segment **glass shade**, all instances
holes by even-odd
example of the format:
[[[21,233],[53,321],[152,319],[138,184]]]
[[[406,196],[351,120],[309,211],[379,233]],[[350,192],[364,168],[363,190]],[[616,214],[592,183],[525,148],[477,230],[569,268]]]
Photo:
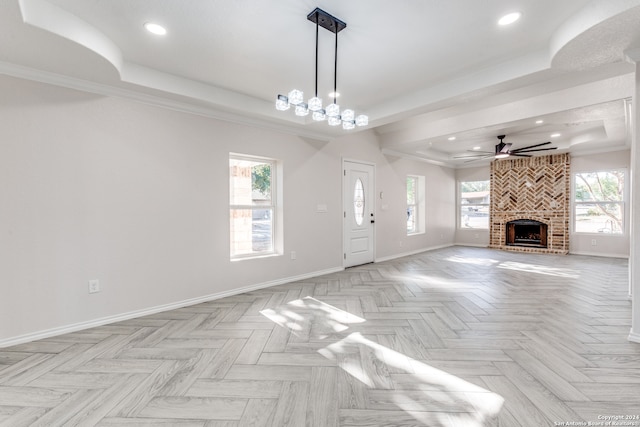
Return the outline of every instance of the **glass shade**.
[[[341,122],[340,117],[338,116],[329,116],[328,119],[328,124],[331,126],[338,126]]]
[[[322,99],[321,99],[317,97],[314,97],[309,99],[308,103],[308,107],[310,111],[318,111],[322,109]]]
[[[285,111],[290,109],[293,104],[296,116],[307,116],[311,112],[314,121],[323,121],[328,119],[329,126],[337,126],[342,124],[343,128],[347,130],[352,129],[356,126],[368,126],[368,116],[364,115],[355,116],[354,110],[350,109],[344,109],[340,115],[340,108],[338,104],[334,102],[327,105],[323,110],[322,99],[316,96],[309,99],[308,104],[304,102],[304,95],[302,91],[295,89],[286,95],[278,94],[275,105],[276,109],[280,111]]]
[[[297,105],[295,109],[295,114],[298,116],[307,116],[309,113],[309,109],[308,109],[306,104],[302,103],[298,105]]]
[[[304,97],[304,96],[303,92],[295,89],[291,91],[290,90],[288,97],[289,103],[296,105],[303,103]]]
[[[355,115],[354,111],[350,109],[344,109],[341,115],[341,119],[344,121],[349,122],[354,121]]]
[[[278,97],[275,104],[276,109],[280,111],[285,111],[289,109],[290,105],[286,96],[282,95],[278,95]]]
[[[315,111],[313,112],[312,117],[314,121],[323,121],[326,119],[326,115],[324,110],[320,109],[322,110]]]
[[[340,109],[338,104],[332,103],[326,107],[326,115],[330,117],[338,117],[340,114]],[[339,123],[339,118],[338,121]]]

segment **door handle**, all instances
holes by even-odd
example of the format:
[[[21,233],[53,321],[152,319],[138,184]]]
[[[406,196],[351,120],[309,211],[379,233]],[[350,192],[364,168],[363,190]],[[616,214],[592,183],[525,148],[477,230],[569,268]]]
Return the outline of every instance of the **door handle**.
[[[375,222],[375,220],[371,220],[371,224],[374,224]]]

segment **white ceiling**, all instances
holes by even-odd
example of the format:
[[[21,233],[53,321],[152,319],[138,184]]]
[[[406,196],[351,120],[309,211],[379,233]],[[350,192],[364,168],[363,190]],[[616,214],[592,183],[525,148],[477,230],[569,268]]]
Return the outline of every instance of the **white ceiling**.
[[[633,67],[624,56],[640,46],[640,0],[484,0],[397,0],[310,1],[306,0],[182,0],[1,0],[0,5],[0,73],[37,80],[98,93],[123,96],[234,121],[255,124],[318,139],[329,139],[350,132],[274,109],[275,96],[297,87],[310,97],[314,91],[315,25],[305,18],[317,6],[347,23],[347,28],[338,35],[338,103],[367,115],[384,151],[456,167],[484,164],[454,159],[479,146],[481,151],[492,151],[498,134],[505,134],[513,149],[550,140],[558,150],[579,154],[628,147],[628,100],[633,93]],[[333,86],[334,34],[320,28],[319,45],[319,95],[327,101]],[[499,27],[496,20],[512,10],[522,12],[522,19],[509,27]],[[142,24],[150,21],[165,25],[169,34],[160,38],[145,31]]]

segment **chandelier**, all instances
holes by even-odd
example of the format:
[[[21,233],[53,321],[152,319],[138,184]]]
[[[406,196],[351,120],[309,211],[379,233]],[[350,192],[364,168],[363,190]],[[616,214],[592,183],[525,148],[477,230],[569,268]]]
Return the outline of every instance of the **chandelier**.
[[[278,95],[275,106],[277,110],[284,111],[289,110],[291,106],[295,107],[294,111],[297,116],[306,116],[311,112],[313,121],[322,121],[326,120],[330,126],[337,126],[342,124],[343,129],[348,130],[353,129],[357,126],[368,126],[368,116],[361,114],[356,117],[354,110],[350,109],[345,109],[340,112],[340,106],[336,103],[337,91],[337,67],[338,33],[348,25],[339,19],[316,7],[307,17],[308,20],[316,24],[316,46],[315,69],[315,95],[305,103],[304,100],[304,95],[302,91],[294,89],[286,95]],[[323,108],[322,101],[318,96],[318,35],[320,26],[335,34],[334,82],[333,103],[330,104]]]

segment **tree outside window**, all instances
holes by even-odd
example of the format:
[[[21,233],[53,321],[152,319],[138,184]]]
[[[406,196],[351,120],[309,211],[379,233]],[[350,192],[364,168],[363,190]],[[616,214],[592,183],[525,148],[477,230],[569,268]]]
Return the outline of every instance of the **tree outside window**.
[[[467,229],[489,229],[490,180],[484,180],[482,181],[466,181],[460,182],[459,217],[460,228]]]
[[[611,171],[589,172],[576,173],[574,183],[574,228],[576,233],[597,233],[620,234],[624,231],[624,200],[625,170],[612,170]]]

